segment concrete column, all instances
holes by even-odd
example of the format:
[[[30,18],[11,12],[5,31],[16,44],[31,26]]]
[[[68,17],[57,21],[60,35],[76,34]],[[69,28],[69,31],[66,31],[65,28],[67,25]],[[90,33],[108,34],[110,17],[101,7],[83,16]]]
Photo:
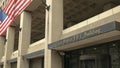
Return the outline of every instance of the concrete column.
[[[46,0],[47,4],[50,5],[50,9],[48,13],[48,11],[46,11],[46,28],[45,32],[46,30],[45,35],[46,40],[45,51],[45,60],[44,67],[47,68],[62,68],[62,59],[61,58],[56,51],[50,50],[48,48],[48,44],[58,40],[60,40],[61,36],[62,36],[63,26],[63,0]],[[49,14],[49,18],[48,16]]]
[[[26,54],[27,51],[30,44],[30,39],[31,35],[30,37],[31,33],[31,14],[27,12],[24,11],[21,15],[20,20],[20,25],[21,31],[19,33],[19,44],[18,49],[19,53],[18,58],[17,68],[28,68],[29,64],[28,66],[28,61],[25,59],[23,59],[22,55]]]
[[[4,37],[0,37],[0,59],[4,56],[4,52],[5,42],[5,38]]]
[[[12,54],[14,46],[14,42],[15,32],[15,28],[13,27],[9,27],[7,30],[6,42],[5,47],[5,57],[4,68],[10,68],[10,64],[6,61],[9,60]]]

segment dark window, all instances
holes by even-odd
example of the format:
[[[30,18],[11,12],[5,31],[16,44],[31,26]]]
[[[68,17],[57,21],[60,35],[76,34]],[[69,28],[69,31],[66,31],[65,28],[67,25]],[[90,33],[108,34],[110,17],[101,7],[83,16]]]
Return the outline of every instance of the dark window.
[[[29,63],[29,67],[32,68],[44,68],[44,58],[40,58],[42,57],[38,58],[30,59]]]
[[[13,62],[15,63],[11,63],[11,68],[17,68],[17,62]]]
[[[0,68],[3,68],[3,65],[0,65]]]

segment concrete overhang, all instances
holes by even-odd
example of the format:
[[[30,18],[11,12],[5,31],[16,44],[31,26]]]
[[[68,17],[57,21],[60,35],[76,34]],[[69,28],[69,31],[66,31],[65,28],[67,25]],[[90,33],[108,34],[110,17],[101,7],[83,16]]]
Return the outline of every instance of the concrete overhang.
[[[44,50],[45,49],[41,50],[31,53],[23,55],[23,58],[28,59],[37,58],[35,57],[40,57],[44,56]]]
[[[113,22],[111,22],[107,24],[97,27],[81,33],[75,35],[61,40],[54,42],[50,44],[49,43],[49,47],[48,45],[49,49],[60,50],[65,51],[72,50],[80,48],[88,47],[90,46],[99,44],[109,42],[111,41],[120,39],[120,23],[115,21]]]
[[[6,62],[11,63],[17,62],[17,58],[12,58],[14,59],[11,59]]]

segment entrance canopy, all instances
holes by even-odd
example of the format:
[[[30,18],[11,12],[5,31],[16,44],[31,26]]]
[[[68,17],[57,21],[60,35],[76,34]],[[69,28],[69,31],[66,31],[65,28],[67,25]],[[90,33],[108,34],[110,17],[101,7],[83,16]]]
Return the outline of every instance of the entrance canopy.
[[[111,22],[107,24],[105,24],[101,26],[91,29],[75,35],[73,36],[71,36],[67,38],[57,41],[53,43],[49,44],[49,49],[62,50],[71,50],[85,47],[94,45],[102,43],[109,42],[111,41],[120,39],[120,23],[115,21]]]

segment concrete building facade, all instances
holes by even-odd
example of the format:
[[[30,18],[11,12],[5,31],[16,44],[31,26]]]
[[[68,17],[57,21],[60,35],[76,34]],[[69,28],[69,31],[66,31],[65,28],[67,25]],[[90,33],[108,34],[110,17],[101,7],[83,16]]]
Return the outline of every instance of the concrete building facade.
[[[120,2],[119,0],[45,0],[33,0],[33,2],[23,11],[19,17],[15,19],[14,23],[8,28],[6,33],[4,33],[4,35],[0,37],[0,68],[120,68],[120,4],[119,6]],[[3,9],[4,7],[8,1],[9,0],[6,0],[2,6]]]

